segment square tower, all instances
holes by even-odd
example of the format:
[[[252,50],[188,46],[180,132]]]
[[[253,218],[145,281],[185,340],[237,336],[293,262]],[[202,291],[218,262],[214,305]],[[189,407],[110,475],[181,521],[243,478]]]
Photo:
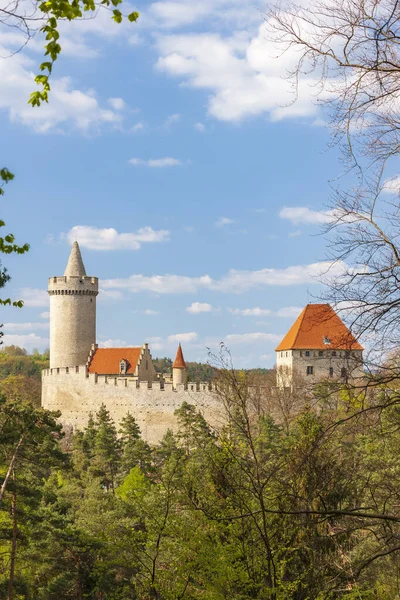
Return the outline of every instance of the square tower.
[[[349,381],[354,380],[363,376],[363,348],[329,304],[308,304],[303,310],[282,341],[276,349],[277,357],[277,387],[282,388],[305,384],[313,384],[323,380]]]

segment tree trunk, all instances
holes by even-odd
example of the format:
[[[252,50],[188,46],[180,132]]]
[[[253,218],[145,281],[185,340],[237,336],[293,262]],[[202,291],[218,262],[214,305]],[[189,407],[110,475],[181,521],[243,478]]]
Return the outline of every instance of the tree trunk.
[[[0,502],[2,501],[8,481],[11,474],[13,470],[14,465],[18,452],[23,440],[24,436],[25,435],[22,435],[19,440],[12,457],[9,466],[7,473],[0,490]]]
[[[12,519],[13,523],[12,532],[12,540],[11,549],[10,566],[8,588],[8,600],[12,600],[13,598],[14,577],[15,567],[15,563],[17,543],[17,526],[16,503],[15,474],[14,469],[12,473],[14,483],[14,487],[12,495],[11,508]]]

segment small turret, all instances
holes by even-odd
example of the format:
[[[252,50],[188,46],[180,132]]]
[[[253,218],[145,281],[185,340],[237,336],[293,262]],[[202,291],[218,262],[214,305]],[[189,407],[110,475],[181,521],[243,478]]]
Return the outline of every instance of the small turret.
[[[86,364],[92,346],[96,341],[96,297],[98,293],[98,278],[87,276],[78,243],[74,241],[64,276],[50,277],[48,285],[48,291],[50,298],[50,367],[72,367]]]
[[[173,385],[174,389],[178,384],[186,384],[187,380],[187,367],[183,355],[182,349],[180,344],[179,344],[176,355],[175,360],[173,364]]]

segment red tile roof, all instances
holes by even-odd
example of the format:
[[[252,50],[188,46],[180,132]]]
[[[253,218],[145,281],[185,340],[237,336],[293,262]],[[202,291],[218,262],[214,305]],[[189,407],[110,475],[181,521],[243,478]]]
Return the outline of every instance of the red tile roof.
[[[93,373],[109,375],[116,375],[120,374],[120,362],[124,359],[128,362],[126,373],[132,375],[134,374],[142,349],[141,347],[135,347],[133,348],[100,348],[96,349],[89,366],[88,373]]]
[[[303,310],[280,344],[279,344],[275,351],[297,349],[324,349],[363,350],[363,347],[359,344],[355,338],[333,309],[329,304],[308,304]]]
[[[182,349],[180,344],[179,344],[175,360],[173,364],[173,368],[186,368],[186,364],[184,359]]]

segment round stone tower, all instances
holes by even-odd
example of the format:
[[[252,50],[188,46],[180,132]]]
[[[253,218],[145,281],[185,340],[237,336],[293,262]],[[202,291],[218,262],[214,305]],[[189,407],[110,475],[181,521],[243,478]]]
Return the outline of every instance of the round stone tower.
[[[174,389],[178,384],[187,384],[187,367],[183,355],[182,349],[180,344],[179,344],[175,360],[173,364],[173,385]]]
[[[87,277],[78,243],[74,241],[64,276],[49,278],[48,287],[48,292],[50,296],[50,368],[59,367],[72,367],[86,364],[92,346],[96,341],[96,297],[98,293],[98,277]]]

